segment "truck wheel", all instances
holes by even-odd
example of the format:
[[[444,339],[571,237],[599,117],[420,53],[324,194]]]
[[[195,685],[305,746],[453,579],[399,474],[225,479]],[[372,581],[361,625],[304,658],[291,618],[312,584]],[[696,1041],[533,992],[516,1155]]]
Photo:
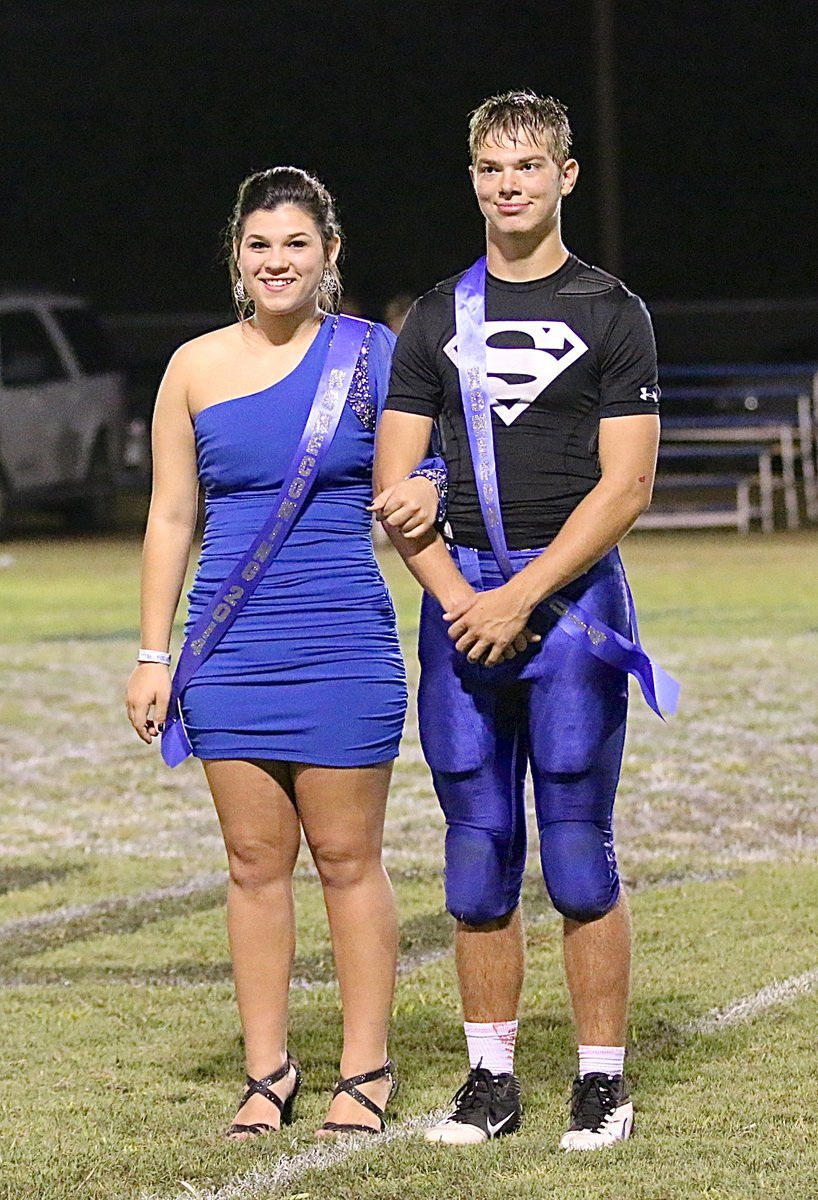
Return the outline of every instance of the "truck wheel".
[[[112,468],[104,441],[98,441],[94,447],[83,487],[83,494],[70,502],[66,509],[67,522],[70,529],[78,531],[104,532],[113,528],[115,512],[116,486]]]
[[[0,541],[8,537],[10,520],[10,494],[2,474],[0,474]]]

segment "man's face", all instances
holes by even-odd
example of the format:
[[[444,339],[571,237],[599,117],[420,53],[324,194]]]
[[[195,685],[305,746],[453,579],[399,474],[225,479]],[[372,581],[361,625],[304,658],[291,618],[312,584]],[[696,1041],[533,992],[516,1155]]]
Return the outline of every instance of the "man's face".
[[[557,223],[561,198],[574,189],[579,165],[571,158],[560,168],[553,159],[548,145],[524,134],[515,142],[489,139],[481,145],[476,161],[469,169],[481,212],[489,223],[499,234],[528,234],[541,230],[544,234]]]

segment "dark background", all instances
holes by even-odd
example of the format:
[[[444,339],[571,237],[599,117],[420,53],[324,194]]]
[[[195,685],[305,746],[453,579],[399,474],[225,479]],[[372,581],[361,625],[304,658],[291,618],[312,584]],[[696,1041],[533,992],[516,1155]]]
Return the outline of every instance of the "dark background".
[[[289,161],[316,172],[336,195],[347,237],[346,286],[372,314],[397,290],[420,291],[471,261],[481,249],[482,228],[467,180],[466,125],[469,111],[491,92],[524,86],[560,97],[569,107],[582,172],[579,187],[564,208],[565,241],[581,256],[606,266],[598,232],[592,4],[583,0],[471,0],[467,3],[355,0],[338,3],[88,2],[81,8],[28,1],[2,4],[0,98],[3,116],[2,282],[73,286],[107,311],[210,311],[227,307],[226,271],[218,263],[219,240],[240,178],[254,169]],[[651,302],[746,297],[793,299],[818,295],[814,216],[818,186],[816,143],[816,4],[782,0],[776,3],[622,0],[615,5],[623,199],[624,278]]]

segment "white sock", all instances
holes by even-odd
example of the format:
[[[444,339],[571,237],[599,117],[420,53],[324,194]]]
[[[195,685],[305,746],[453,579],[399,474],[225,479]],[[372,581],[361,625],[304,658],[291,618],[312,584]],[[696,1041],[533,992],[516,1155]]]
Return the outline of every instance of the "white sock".
[[[583,1077],[591,1073],[605,1073],[610,1077],[623,1074],[624,1070],[625,1047],[590,1045],[579,1045],[579,1076]]]
[[[495,1075],[503,1073],[513,1073],[514,1055],[518,1024],[517,1020],[497,1022],[463,1022],[468,1048],[470,1065],[472,1069],[480,1065]]]

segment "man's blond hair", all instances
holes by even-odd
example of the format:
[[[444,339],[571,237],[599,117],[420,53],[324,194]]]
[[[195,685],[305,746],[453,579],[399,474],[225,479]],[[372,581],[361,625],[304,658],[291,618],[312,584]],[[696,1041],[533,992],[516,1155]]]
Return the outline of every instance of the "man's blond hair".
[[[530,91],[510,91],[487,98],[471,115],[469,125],[469,142],[471,161],[475,163],[482,147],[487,140],[516,142],[524,134],[548,145],[552,158],[561,168],[568,158],[572,140],[566,107],[552,96],[542,97]]]

